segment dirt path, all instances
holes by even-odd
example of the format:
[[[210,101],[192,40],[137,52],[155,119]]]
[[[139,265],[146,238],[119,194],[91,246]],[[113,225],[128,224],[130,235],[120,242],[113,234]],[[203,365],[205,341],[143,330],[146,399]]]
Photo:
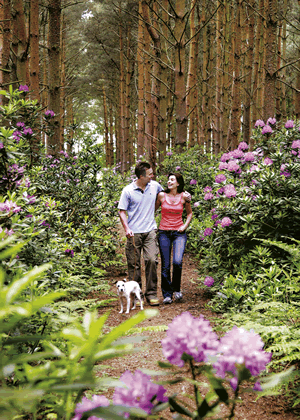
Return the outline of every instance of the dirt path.
[[[166,361],[163,356],[161,345],[161,340],[165,337],[167,325],[172,321],[174,317],[188,310],[193,316],[198,317],[203,314],[206,319],[212,319],[215,315],[205,308],[205,304],[207,300],[203,295],[203,291],[197,288],[197,268],[195,263],[189,255],[185,255],[183,265],[182,291],[184,297],[182,302],[169,305],[160,304],[158,308],[159,315],[140,324],[136,327],[156,327],[157,332],[149,330],[139,334],[148,339],[141,345],[141,351],[137,353],[124,357],[108,361],[109,368],[100,369],[98,375],[101,376],[105,375],[115,378],[119,378],[122,373],[127,370],[134,372],[137,368],[148,369],[154,371],[160,370],[157,365],[157,361]],[[300,418],[297,414],[289,411],[289,403],[281,397],[263,397],[256,401],[256,395],[253,393],[243,393],[241,403],[236,409],[235,420],[294,420]],[[104,307],[99,310],[99,314],[102,314],[109,309],[111,312],[106,325],[109,327],[115,327],[132,315],[136,310],[127,315],[125,314],[119,314],[119,302],[115,301],[110,307]],[[185,383],[180,383],[170,386],[166,386],[169,396],[176,392],[182,394],[184,393],[193,394],[193,390],[192,386]],[[221,411],[212,418],[218,419],[228,413],[226,406],[222,406]],[[168,409],[163,412],[163,418],[172,419],[172,414]],[[109,398],[112,398],[113,390],[108,390],[105,395]],[[125,275],[114,277],[111,281],[123,279]],[[162,298],[159,281],[159,291],[158,296],[162,303]],[[202,395],[206,395],[207,392],[204,384]],[[160,263],[157,270],[160,275]],[[182,399],[187,401],[187,396]],[[116,290],[112,285],[112,291]],[[151,307],[146,304],[145,308]]]

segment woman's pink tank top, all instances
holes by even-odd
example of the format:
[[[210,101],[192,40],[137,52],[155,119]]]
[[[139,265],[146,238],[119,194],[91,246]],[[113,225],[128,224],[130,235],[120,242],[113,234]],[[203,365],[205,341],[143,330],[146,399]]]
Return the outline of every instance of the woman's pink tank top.
[[[164,196],[164,200],[161,206],[161,221],[158,229],[165,230],[176,230],[183,225],[182,215],[183,211],[182,197],[183,193],[181,193],[180,198],[177,198],[176,204],[171,204],[170,205],[171,201],[167,201],[169,198],[165,192]]]

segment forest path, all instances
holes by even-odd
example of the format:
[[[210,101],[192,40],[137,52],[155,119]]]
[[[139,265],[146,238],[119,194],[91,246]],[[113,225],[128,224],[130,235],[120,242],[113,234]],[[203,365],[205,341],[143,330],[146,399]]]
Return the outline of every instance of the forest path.
[[[182,302],[163,306],[160,284],[160,260],[158,267],[158,297],[161,303],[157,308],[160,313],[156,316],[146,320],[136,326],[140,328],[145,327],[150,328],[138,334],[145,337],[146,341],[135,346],[140,347],[140,351],[126,356],[109,360],[103,369],[100,365],[97,375],[118,378],[128,369],[133,373],[136,369],[147,369],[153,371],[161,370],[156,362],[161,361],[167,362],[162,353],[161,340],[165,337],[168,324],[172,322],[174,317],[188,311],[196,318],[203,314],[204,318],[210,320],[217,316],[204,306],[208,300],[203,290],[197,287],[198,272],[196,262],[186,252],[183,262],[182,285],[183,298]],[[275,397],[270,396],[262,397],[256,401],[257,394],[246,392],[241,395],[241,402],[235,410],[235,420],[295,420],[300,418],[294,413],[289,411],[289,402],[280,396]],[[107,329],[115,327],[137,312],[139,308],[128,314],[119,314],[120,307],[118,299],[107,307],[100,307],[99,316],[109,310],[110,314],[105,325]],[[193,386],[185,382],[166,386],[169,395],[176,393],[185,393],[193,395]],[[222,403],[221,411],[211,418],[215,419],[228,415],[228,408]],[[116,289],[112,282],[124,279],[124,274],[110,279],[112,293],[117,297]],[[163,418],[172,419],[172,414],[168,409],[161,413]],[[166,376],[160,376],[159,380],[174,379],[174,372]],[[105,394],[111,400],[113,395],[113,389],[109,389]],[[201,391],[203,397],[207,394],[205,383]],[[191,400],[187,397],[179,398],[191,404]],[[180,374],[184,376],[187,372],[185,367]],[[150,308],[149,304],[145,304],[145,309]],[[143,291],[145,277],[143,271]],[[203,382],[207,382],[204,376]]]

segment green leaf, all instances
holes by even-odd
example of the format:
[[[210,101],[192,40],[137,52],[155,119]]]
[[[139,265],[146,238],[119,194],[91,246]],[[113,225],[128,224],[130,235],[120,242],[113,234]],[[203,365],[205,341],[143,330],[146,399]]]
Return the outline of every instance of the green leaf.
[[[185,415],[191,418],[195,417],[194,416],[193,413],[192,413],[184,407],[179,404],[171,397],[170,396],[168,400],[170,405],[176,412],[178,412],[180,414]]]
[[[84,413],[81,418],[81,420],[86,420],[92,416],[97,416],[104,419],[111,420],[124,420],[124,415],[121,413],[128,413],[132,416],[139,418],[147,418],[148,414],[144,410],[136,408],[120,405],[114,405],[116,406],[102,407],[98,407],[94,409]]]

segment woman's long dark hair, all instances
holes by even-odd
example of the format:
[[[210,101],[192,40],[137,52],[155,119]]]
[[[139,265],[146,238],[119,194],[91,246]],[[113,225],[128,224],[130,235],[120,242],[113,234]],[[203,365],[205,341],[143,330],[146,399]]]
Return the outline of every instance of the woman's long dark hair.
[[[168,180],[170,176],[175,176],[178,183],[179,184],[177,188],[177,192],[180,193],[184,191],[184,181],[183,177],[180,173],[176,172],[177,173],[169,173],[168,176]],[[168,187],[165,191],[167,193],[171,192],[170,191]]]

